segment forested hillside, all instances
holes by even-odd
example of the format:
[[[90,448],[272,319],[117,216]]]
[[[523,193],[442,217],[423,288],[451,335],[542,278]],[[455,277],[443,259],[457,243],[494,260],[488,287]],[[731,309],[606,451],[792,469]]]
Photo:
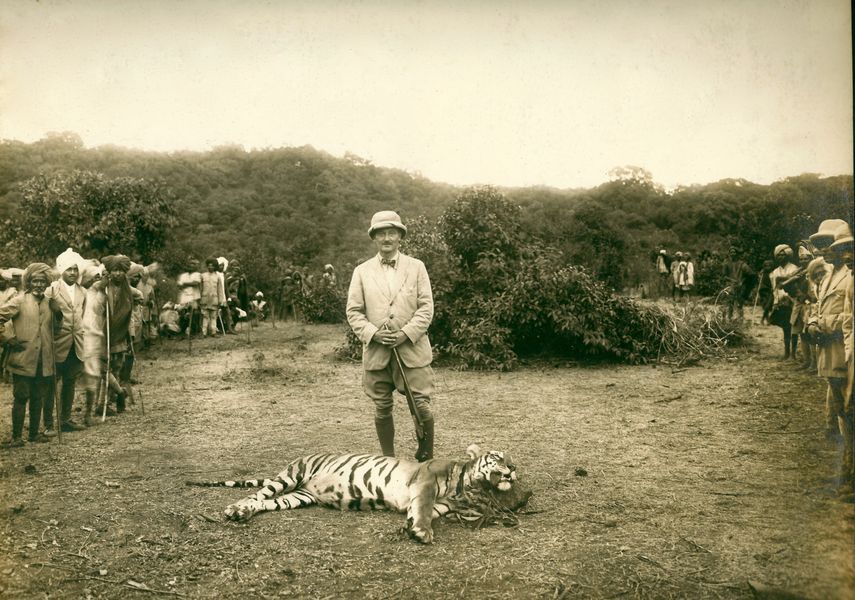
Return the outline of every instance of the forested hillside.
[[[420,215],[431,221],[437,218],[463,190],[450,185],[430,181],[417,174],[376,166],[352,154],[339,159],[309,146],[245,150],[239,146],[223,146],[207,152],[158,153],[111,147],[86,148],[74,133],[53,134],[31,144],[10,140],[0,141],[0,240],[3,244],[2,264],[48,258],[18,243],[8,220],[15,220],[25,198],[23,183],[38,175],[48,176],[44,187],[51,187],[51,175],[76,171],[100,173],[105,178],[138,178],[158,184],[175,213],[163,246],[145,259],[159,258],[170,269],[177,269],[187,256],[203,257],[213,254],[240,257],[259,287],[270,285],[291,264],[317,269],[328,261],[340,267],[356,261],[372,252],[365,233],[372,212],[393,207],[408,221]],[[534,188],[499,190],[521,209],[524,234],[559,248],[567,262],[585,266],[597,277],[617,289],[645,282],[650,273],[651,255],[664,246],[668,251],[687,250],[707,260],[735,244],[757,266],[777,243],[793,243],[811,233],[822,219],[836,217],[852,222],[853,184],[852,174],[824,177],[805,173],[765,186],[736,178],[666,191],[657,185],[651,174],[636,166],[615,169],[601,186],[585,190]]]

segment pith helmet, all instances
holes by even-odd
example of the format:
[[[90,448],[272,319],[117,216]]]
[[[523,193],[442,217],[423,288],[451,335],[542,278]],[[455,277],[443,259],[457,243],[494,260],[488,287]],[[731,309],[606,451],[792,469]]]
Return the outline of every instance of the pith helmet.
[[[846,222],[840,219],[829,219],[821,222],[817,232],[813,234],[809,237],[810,242],[819,248],[827,247],[830,244],[835,240],[835,233],[842,225],[846,225]]]
[[[402,224],[400,216],[395,211],[381,211],[374,214],[371,220],[371,224],[367,234],[372,237],[377,230],[392,227],[399,229],[403,238],[407,232],[407,228]]]
[[[845,222],[835,230],[834,242],[830,246],[831,249],[838,250],[846,246],[853,246],[853,236],[850,227]]]

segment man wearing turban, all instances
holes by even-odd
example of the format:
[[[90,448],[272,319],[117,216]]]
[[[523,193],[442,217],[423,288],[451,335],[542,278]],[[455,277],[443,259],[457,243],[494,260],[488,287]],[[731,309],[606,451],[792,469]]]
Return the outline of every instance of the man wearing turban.
[[[45,292],[50,282],[52,272],[50,267],[43,263],[33,263],[27,267],[22,277],[24,292],[13,297],[0,307],[0,326],[9,320],[14,324],[15,339],[8,341],[10,351],[7,367],[13,376],[12,438],[8,445],[13,448],[25,445],[22,438],[24,421],[28,403],[30,412],[28,437],[30,442],[43,442],[56,433],[50,429],[45,435],[38,433],[44,404],[52,405],[53,392],[54,354],[53,318]]]
[[[85,261],[79,254],[69,248],[56,258],[56,270],[61,277],[52,283],[45,295],[50,299],[52,308],[61,313],[62,319],[59,329],[55,336],[55,355],[57,380],[62,382],[60,398],[59,421],[61,429],[66,432],[75,431],[83,428],[71,419],[71,414],[77,380],[82,372],[84,351],[83,315],[85,306],[86,292],[78,283]]]
[[[112,255],[101,258],[107,276],[93,284],[88,293],[83,319],[84,335],[84,370],[86,374],[86,408],[83,422],[90,425],[90,415],[95,399],[98,381],[106,371],[105,361],[109,360],[110,370],[109,387],[115,398],[117,412],[124,412],[127,391],[121,388],[117,382],[128,352],[133,352],[131,341],[131,319],[134,297],[140,293],[130,287],[127,276],[132,261],[125,255]]]
[[[773,293],[773,305],[770,317],[771,323],[782,328],[784,348],[784,360],[796,355],[798,336],[791,333],[791,319],[794,301],[784,288],[782,284],[798,272],[798,267],[792,262],[793,252],[792,248],[785,244],[779,244],[774,248],[773,255],[777,267],[769,275]]]

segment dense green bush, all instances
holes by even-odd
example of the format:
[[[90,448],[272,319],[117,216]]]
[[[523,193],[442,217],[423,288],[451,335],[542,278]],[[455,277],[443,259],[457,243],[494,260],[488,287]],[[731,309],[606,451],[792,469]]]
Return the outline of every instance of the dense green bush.
[[[411,225],[404,250],[425,261],[433,285],[435,312],[430,334],[433,344],[443,356],[466,368],[510,370],[521,356],[564,356],[642,362],[657,356],[665,316],[617,295],[582,268],[566,264],[562,254],[531,233],[524,234],[520,223],[521,211],[491,187],[466,190],[445,212],[433,228],[424,220]]]
[[[340,323],[345,321],[345,309],[346,299],[344,293],[334,286],[328,285],[317,285],[299,298],[299,311],[307,323]]]

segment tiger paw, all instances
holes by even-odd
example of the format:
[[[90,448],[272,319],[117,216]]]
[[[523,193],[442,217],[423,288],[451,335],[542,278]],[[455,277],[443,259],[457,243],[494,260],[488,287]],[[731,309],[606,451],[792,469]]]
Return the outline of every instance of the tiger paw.
[[[252,506],[242,503],[236,503],[227,507],[224,512],[227,519],[234,521],[246,521],[254,515],[256,511]]]
[[[423,544],[432,544],[433,540],[433,533],[431,528],[425,529],[415,527],[407,530],[408,535],[413,539]]]

